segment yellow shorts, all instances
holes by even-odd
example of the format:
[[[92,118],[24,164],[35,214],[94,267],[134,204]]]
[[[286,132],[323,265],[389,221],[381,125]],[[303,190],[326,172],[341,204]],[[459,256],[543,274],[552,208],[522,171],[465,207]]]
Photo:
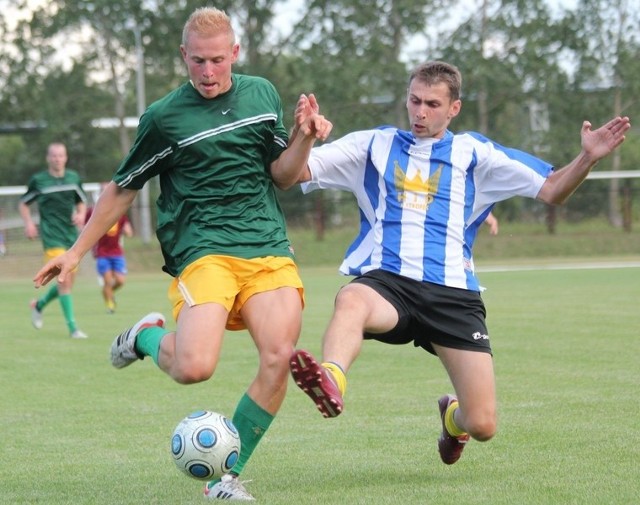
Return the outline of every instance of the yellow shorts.
[[[224,306],[229,313],[226,328],[230,330],[240,330],[246,327],[240,315],[241,308],[252,295],[284,287],[292,287],[297,289],[304,307],[304,294],[303,285],[294,261],[287,257],[269,257],[248,259],[217,255],[208,255],[197,260],[187,266],[179,276],[174,279],[168,290],[168,296],[173,308],[173,315],[176,322],[179,313],[186,302],[190,307],[205,303],[216,303]]]
[[[45,264],[49,261],[64,254],[67,250],[64,248],[59,247],[55,248],[50,248],[45,250],[44,253],[44,262]],[[77,266],[72,272],[77,272],[78,268]]]

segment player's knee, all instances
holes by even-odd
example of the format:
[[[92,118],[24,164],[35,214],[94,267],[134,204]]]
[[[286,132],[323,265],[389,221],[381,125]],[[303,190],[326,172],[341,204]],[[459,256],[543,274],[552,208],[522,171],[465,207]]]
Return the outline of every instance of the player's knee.
[[[276,391],[286,387],[289,376],[289,362],[293,349],[293,345],[281,345],[260,350],[260,362],[257,379],[260,382],[266,387]]]
[[[340,290],[337,295],[335,301],[335,305],[336,311],[341,310],[347,311],[351,313],[364,307],[365,303],[361,295],[358,291],[358,286],[354,287],[353,285],[347,285]]]
[[[288,375],[289,365],[289,360],[293,349],[293,345],[281,345],[277,346],[274,346],[268,349],[262,350],[260,353],[260,365],[263,369],[275,371],[284,371]]]
[[[497,430],[497,422],[495,416],[491,415],[484,415],[471,420],[467,424],[466,428],[468,433],[474,440],[481,441],[487,441],[494,437]]]
[[[203,382],[211,378],[215,370],[216,369],[203,363],[191,362],[188,363],[184,362],[173,366],[170,372],[171,377],[178,383],[183,385],[192,384]]]

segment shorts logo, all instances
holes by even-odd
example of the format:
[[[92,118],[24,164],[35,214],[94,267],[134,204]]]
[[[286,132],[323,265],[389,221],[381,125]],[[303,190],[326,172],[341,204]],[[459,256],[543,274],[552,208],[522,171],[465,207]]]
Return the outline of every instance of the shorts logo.
[[[475,340],[489,340],[489,336],[485,334],[483,334],[479,332],[475,332],[472,334],[472,338]]]

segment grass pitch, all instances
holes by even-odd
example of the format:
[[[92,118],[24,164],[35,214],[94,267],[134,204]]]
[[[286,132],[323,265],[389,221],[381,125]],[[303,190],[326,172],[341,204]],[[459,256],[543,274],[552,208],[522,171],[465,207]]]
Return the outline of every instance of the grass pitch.
[[[440,427],[436,402],[439,396],[452,390],[438,359],[410,346],[392,347],[368,341],[350,373],[345,412],[337,419],[325,420],[292,381],[284,406],[242,476],[252,494],[263,504],[537,504],[634,504],[640,495],[640,318],[638,309],[640,268],[584,270],[548,270],[481,274],[497,377],[500,422],[497,436],[488,443],[470,442],[461,460],[451,467],[441,464],[435,446]],[[2,434],[0,504],[202,504],[201,484],[182,475],[174,466],[169,449],[172,429],[189,411],[206,408],[232,415],[236,403],[252,378],[258,358],[246,332],[228,333],[217,373],[208,383],[180,387],[159,371],[149,359],[123,370],[112,369],[107,356],[113,337],[151,309],[170,313],[166,294],[169,276],[132,273],[120,296],[117,314],[106,315],[95,280],[89,274],[79,279],[74,294],[78,323],[90,337],[87,341],[69,340],[57,301],[46,308],[44,329],[37,331],[29,324],[28,300],[35,295],[29,279],[0,280],[0,426]],[[331,312],[335,291],[346,281],[331,268],[308,268],[301,270],[308,290],[301,346],[318,353],[321,334]]]

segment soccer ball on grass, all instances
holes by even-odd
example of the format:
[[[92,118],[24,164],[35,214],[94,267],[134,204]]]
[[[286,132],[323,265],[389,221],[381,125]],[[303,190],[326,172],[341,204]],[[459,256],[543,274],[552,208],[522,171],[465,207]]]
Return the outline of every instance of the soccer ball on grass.
[[[211,480],[219,478],[230,471],[237,461],[240,453],[241,444],[238,432],[232,422],[222,414],[209,411],[197,411],[187,416],[176,426],[171,439],[171,450],[176,466],[187,475],[198,480]]]

